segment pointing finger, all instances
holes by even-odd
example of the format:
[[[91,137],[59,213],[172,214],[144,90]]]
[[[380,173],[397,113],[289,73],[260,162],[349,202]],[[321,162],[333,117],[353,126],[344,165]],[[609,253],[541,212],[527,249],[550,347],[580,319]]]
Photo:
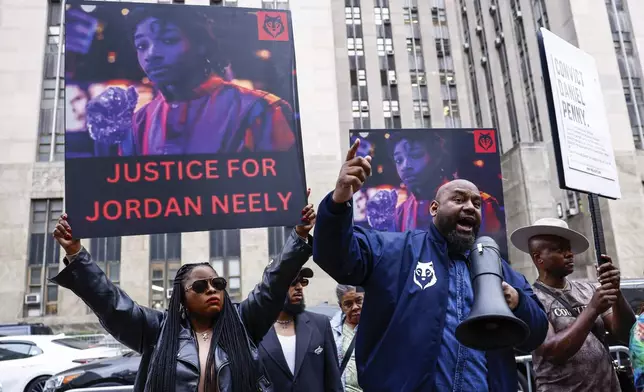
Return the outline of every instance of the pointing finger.
[[[310,195],[311,193],[311,188],[308,188],[307,191],[307,200]]]
[[[348,161],[354,158],[356,155],[357,150],[360,144],[360,139],[356,139],[356,140],[351,147],[347,153],[346,160],[347,161]]]

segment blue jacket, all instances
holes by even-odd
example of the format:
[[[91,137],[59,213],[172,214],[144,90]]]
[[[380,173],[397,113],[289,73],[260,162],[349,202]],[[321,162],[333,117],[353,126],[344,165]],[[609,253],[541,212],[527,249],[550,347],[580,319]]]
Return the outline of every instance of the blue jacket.
[[[410,392],[434,390],[434,375],[444,327],[448,292],[448,258],[446,241],[432,224],[430,231],[409,231],[402,233],[380,232],[353,226],[352,202],[344,204],[334,203],[329,193],[319,206],[313,244],[313,260],[339,283],[364,286],[366,292],[356,344],[356,358],[360,384],[365,391]],[[504,280],[519,292],[519,304],[513,313],[529,325],[531,333],[529,339],[516,349],[530,353],[546,338],[548,323],[544,310],[524,276],[514,271],[504,261],[503,266]],[[487,351],[488,387],[493,392],[517,391],[516,367],[513,349]],[[436,280],[428,286],[414,281],[414,273],[417,262],[427,263],[432,261]]]

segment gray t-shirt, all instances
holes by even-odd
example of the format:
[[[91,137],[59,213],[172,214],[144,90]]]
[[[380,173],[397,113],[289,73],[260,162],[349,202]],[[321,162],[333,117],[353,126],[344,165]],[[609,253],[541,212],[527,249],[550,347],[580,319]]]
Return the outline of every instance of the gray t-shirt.
[[[533,356],[533,362],[537,386],[537,392],[621,392],[619,382],[612,364],[612,360],[601,341],[590,332],[585,341],[577,353],[572,356],[564,365],[558,365],[544,359],[535,352]],[[589,303],[598,285],[589,282],[567,281],[564,289],[558,289],[546,286],[552,291],[564,297],[574,309],[581,313]],[[576,320],[561,303],[535,286],[534,291],[545,308],[548,319],[554,330],[557,333],[569,327]],[[596,327],[600,331],[605,331],[602,318],[610,314],[613,309],[609,309],[596,320]]]

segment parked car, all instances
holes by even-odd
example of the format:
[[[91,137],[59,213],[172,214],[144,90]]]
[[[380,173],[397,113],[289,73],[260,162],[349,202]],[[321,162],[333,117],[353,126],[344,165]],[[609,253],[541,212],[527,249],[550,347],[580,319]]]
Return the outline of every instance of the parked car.
[[[0,338],[0,381],[4,388],[4,392],[41,392],[47,380],[53,375],[81,364],[85,364],[97,359],[111,357],[122,354],[122,349],[114,347],[92,347],[94,340],[83,337],[74,337],[62,335],[30,335],[28,336],[13,336]]]
[[[71,389],[97,387],[122,386],[134,385],[141,358],[140,354],[132,351],[120,356],[99,360],[64,371],[55,375],[48,380],[45,385],[44,392],[63,392]]]
[[[339,305],[331,305],[326,302],[324,302],[318,305],[306,308],[307,311],[309,311],[327,316],[331,320],[340,310]]]
[[[51,328],[41,323],[19,323],[15,324],[4,324],[0,325],[0,337],[7,336],[39,335],[52,335],[54,334]]]

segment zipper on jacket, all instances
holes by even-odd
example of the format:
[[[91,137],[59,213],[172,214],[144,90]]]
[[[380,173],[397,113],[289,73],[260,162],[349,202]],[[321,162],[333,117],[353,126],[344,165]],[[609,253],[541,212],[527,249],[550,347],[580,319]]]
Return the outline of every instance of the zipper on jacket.
[[[230,363],[230,361],[227,361],[223,363],[219,369],[217,369],[216,377],[217,389],[218,392],[221,390],[219,387],[220,373],[222,369]],[[232,382],[232,374],[231,376],[231,384]],[[230,386],[232,387],[232,385]],[[232,388],[230,389],[232,390]]]
[[[191,334],[194,342],[197,348],[197,364],[198,370],[197,387],[195,392],[197,392],[199,387],[201,375],[200,357],[199,352],[199,346],[194,332],[191,328]],[[215,382],[216,382],[217,391],[220,391],[219,383],[221,370],[226,366],[229,365],[230,361],[226,361],[217,369],[216,378]],[[216,351],[216,346],[215,349]]]
[[[197,350],[197,366],[198,372],[197,370],[198,375],[197,379],[197,383],[196,387],[195,392],[198,392],[199,388],[201,375],[200,356],[199,349],[199,345],[194,332],[191,327],[191,333],[193,341],[196,346]]]

